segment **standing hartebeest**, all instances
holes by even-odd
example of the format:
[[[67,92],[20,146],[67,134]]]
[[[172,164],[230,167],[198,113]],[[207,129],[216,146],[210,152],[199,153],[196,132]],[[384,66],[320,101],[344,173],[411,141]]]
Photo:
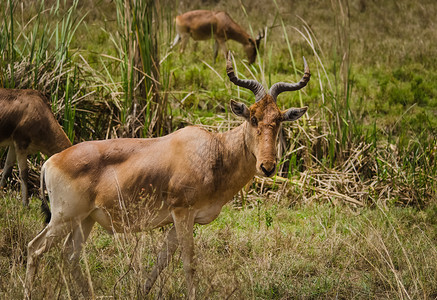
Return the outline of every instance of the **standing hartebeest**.
[[[88,286],[83,276],[78,263],[81,249],[96,221],[110,232],[140,231],[173,223],[156,263],[145,285],[145,291],[149,291],[162,270],[167,266],[178,244],[181,248],[189,299],[194,298],[195,293],[193,256],[194,252],[193,229],[194,223],[207,224],[216,219],[222,208],[255,174],[271,176],[276,172],[276,142],[281,122],[297,120],[307,111],[307,107],[281,111],[276,104],[276,98],[281,92],[298,90],[305,87],[310,78],[310,73],[306,60],[304,77],[297,84],[277,83],[272,86],[268,95],[262,85],[256,81],[239,79],[234,73],[229,57],[227,63],[227,74],[234,84],[251,90],[255,95],[256,103],[250,106],[231,100],[231,111],[247,120],[238,127],[224,133],[213,133],[198,127],[190,126],[163,137],[146,139],[120,139],[84,142],[71,147],[51,157],[43,166],[41,173],[41,185],[43,194],[45,184],[49,195],[52,212],[50,223],[28,244],[27,270],[25,284],[26,295],[30,296],[37,263],[40,256],[67,235],[64,247],[65,260],[74,267],[71,271],[83,286]]]
[[[63,150],[71,146],[72,144],[53,115],[45,97],[40,92],[33,90],[7,89],[0,88],[0,146],[8,146],[9,148],[0,183],[0,187],[5,187],[7,178],[11,175],[16,159],[17,160],[20,173],[22,198],[23,205],[28,205],[28,175],[27,156],[37,152],[41,152],[46,155],[50,156]]]
[[[243,45],[246,54],[251,65],[255,61],[260,42],[264,35],[259,34],[255,40],[224,11],[194,10],[185,13],[176,17],[176,28],[177,34],[172,46],[172,48],[182,40],[180,51],[183,52],[190,37],[196,41],[214,38],[215,42],[214,47],[214,60],[216,59],[219,46],[222,50],[225,57],[227,53],[226,41],[230,39],[238,42]]]

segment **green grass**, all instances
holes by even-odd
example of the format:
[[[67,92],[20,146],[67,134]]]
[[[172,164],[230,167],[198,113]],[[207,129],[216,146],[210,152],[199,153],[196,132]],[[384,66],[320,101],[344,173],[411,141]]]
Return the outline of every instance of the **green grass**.
[[[199,298],[222,299],[229,296],[233,299],[329,298],[356,299],[378,298],[389,299],[427,299],[437,296],[435,269],[437,265],[437,249],[433,242],[437,237],[436,225],[437,217],[435,205],[420,211],[413,208],[383,208],[351,210],[348,206],[327,204],[301,205],[289,208],[284,201],[274,204],[269,202],[257,203],[252,201],[246,208],[237,209],[231,204],[225,206],[220,216],[209,225],[195,227],[195,238]],[[159,230],[141,234],[123,235],[110,235],[96,225],[87,243],[81,263],[84,270],[88,268],[97,297],[136,298],[145,279],[145,275],[152,267],[164,233]],[[0,283],[0,295],[17,299],[22,297],[21,283],[24,277],[26,242],[43,227],[38,205],[39,199],[32,199],[30,210],[22,208],[16,194],[8,193],[3,198],[4,204],[0,211],[1,239],[0,257],[2,276]],[[58,295],[67,299],[67,289],[71,289],[70,283],[60,271],[62,265],[59,250],[53,250],[44,256],[39,266],[38,278],[35,283],[41,298],[52,298]],[[171,264],[164,272],[152,291],[151,297],[177,298],[185,296],[184,274],[178,251]]]

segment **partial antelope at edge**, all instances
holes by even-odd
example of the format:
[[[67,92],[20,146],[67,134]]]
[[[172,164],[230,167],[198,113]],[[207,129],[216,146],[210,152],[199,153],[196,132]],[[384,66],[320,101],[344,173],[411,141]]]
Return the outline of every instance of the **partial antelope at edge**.
[[[72,145],[70,141],[55,118],[51,110],[47,100],[40,92],[34,90],[6,89],[0,88],[0,147],[6,146],[9,147],[5,164],[2,174],[0,183],[0,187],[6,187],[7,179],[11,175],[14,164],[17,160],[19,169],[21,184],[21,194],[23,205],[28,205],[28,175],[27,156],[39,152],[49,156],[64,150]]]
[[[245,120],[241,125],[227,132],[216,133],[194,126],[190,126],[163,137],[146,139],[119,139],[83,142],[73,146],[51,157],[43,166],[41,173],[41,190],[47,189],[51,206],[51,221],[28,245],[27,269],[25,283],[25,293],[30,297],[38,260],[43,253],[66,237],[63,250],[65,259],[79,285],[86,288],[81,292],[86,295],[92,292],[80,269],[78,262],[81,250],[93,226],[96,222],[111,233],[137,232],[172,224],[155,264],[144,285],[144,291],[148,293],[162,270],[167,266],[175,250],[180,246],[187,287],[188,298],[194,299],[196,286],[193,260],[194,250],[193,229],[194,223],[207,224],[217,218],[222,208],[254,175],[273,176],[276,171],[276,144],[281,122],[297,120],[307,111],[307,107],[290,109],[281,111],[276,104],[276,96],[285,91],[293,91],[303,88],[310,79],[310,71],[305,61],[305,74],[299,83],[293,84],[280,82],[273,85],[268,93],[258,81],[239,79],[235,74],[229,57],[226,72],[234,84],[252,91],[255,96],[255,103],[250,106],[231,100],[230,105],[233,113]]]
[[[261,33],[254,39],[224,11],[194,10],[185,13],[176,17],[175,20],[177,34],[173,43],[172,48],[181,42],[180,52],[184,52],[186,46],[190,37],[195,41],[213,39],[215,40],[214,49],[214,62],[216,59],[219,47],[226,58],[227,52],[226,40],[234,40],[239,43],[242,44],[250,64],[255,62],[261,39],[265,36]]]

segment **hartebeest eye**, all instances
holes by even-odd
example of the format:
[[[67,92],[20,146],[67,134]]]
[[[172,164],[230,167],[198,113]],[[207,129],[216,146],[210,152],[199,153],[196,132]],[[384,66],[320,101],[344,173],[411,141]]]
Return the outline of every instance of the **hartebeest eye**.
[[[251,122],[252,126],[256,127],[258,125],[258,121],[256,117],[254,116],[251,117]]]

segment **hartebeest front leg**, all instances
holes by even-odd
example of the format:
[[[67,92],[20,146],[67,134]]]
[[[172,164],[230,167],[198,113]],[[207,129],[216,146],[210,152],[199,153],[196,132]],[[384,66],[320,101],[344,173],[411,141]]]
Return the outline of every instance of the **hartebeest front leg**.
[[[29,202],[28,197],[28,172],[27,157],[27,153],[20,151],[16,148],[16,153],[18,164],[21,183],[22,201],[22,202],[24,206],[28,206]]]
[[[10,145],[8,151],[6,160],[1,179],[0,183],[0,187],[2,188],[6,186],[6,182],[9,177],[11,176],[13,167],[15,163],[16,159],[16,156],[14,146]]]
[[[216,61],[216,58],[218,54],[218,51],[219,45],[216,39],[214,43],[213,59],[213,63],[217,62]]]
[[[191,208],[180,208],[178,209],[174,209],[172,212],[173,219],[176,230],[178,241],[181,248],[181,254],[186,278],[188,299],[194,299],[195,295],[194,272],[195,272],[193,259],[194,257],[194,240],[193,236],[194,218],[194,214]]]
[[[145,292],[147,295],[150,291],[157,278],[160,274],[168,265],[172,257],[178,246],[177,234],[176,233],[176,228],[173,226],[169,232],[168,231],[167,237],[158,255],[157,262],[150,274],[146,282],[145,287]]]
[[[181,36],[178,34],[176,34],[176,36],[170,48],[171,51],[181,40]]]

